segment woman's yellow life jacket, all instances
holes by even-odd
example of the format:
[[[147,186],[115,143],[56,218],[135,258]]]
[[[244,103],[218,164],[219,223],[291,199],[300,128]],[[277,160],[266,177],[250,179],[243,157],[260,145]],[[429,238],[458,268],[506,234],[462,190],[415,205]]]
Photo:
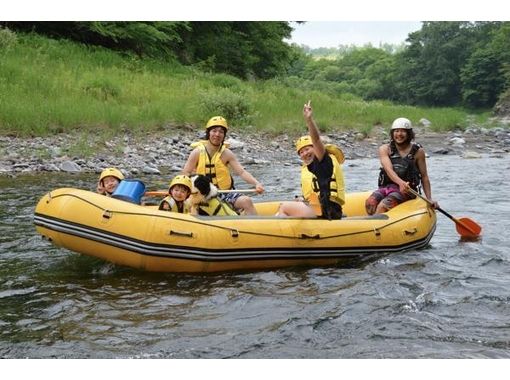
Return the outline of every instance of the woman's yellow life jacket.
[[[228,166],[225,165],[221,159],[221,155],[228,146],[223,143],[219,150],[210,157],[206,149],[207,140],[202,140],[192,144],[191,147],[198,148],[200,153],[198,163],[196,170],[196,174],[201,174],[207,176],[216,187],[221,190],[228,190],[233,188],[233,181]]]
[[[190,213],[191,209],[191,204],[189,200],[187,199],[182,202],[182,209],[179,208],[179,206],[175,200],[169,195],[168,195],[161,201],[159,206],[159,210],[171,211],[174,212],[187,214]],[[169,206],[168,210],[164,209],[163,206],[165,203]]]
[[[328,153],[332,160],[333,164],[333,172],[330,183],[330,201],[334,202],[342,206],[345,202],[345,190],[343,169],[334,154]],[[316,176],[308,170],[307,165],[302,165],[301,174],[301,181],[302,193],[305,200],[309,202],[311,193],[315,193],[319,196],[320,191],[318,182]]]
[[[230,204],[215,197],[211,199],[206,203],[200,203],[198,206],[198,211],[199,215],[218,216],[238,216],[237,212],[230,206]]]

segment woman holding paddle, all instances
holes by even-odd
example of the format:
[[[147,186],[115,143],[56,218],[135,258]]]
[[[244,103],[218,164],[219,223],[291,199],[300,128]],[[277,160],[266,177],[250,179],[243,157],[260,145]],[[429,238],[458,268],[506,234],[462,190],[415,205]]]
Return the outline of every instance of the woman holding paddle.
[[[379,149],[379,155],[381,166],[378,184],[379,188],[366,200],[365,204],[366,210],[369,215],[376,213],[384,213],[397,205],[414,197],[409,190],[410,189],[417,191],[420,185],[422,186],[426,197],[434,208],[439,208],[438,203],[432,199],[430,180],[428,176],[424,149],[418,144],[413,141],[415,136],[410,119],[400,117],[396,119],[392,124],[390,135],[390,143],[382,145]]]

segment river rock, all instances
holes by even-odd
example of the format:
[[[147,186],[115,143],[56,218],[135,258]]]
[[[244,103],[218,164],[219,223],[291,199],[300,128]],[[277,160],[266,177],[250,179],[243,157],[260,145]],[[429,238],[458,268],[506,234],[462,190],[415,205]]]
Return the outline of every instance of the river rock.
[[[475,159],[482,158],[482,156],[480,153],[473,151],[464,151],[461,156],[464,158],[469,159]]]
[[[366,135],[363,133],[359,132],[355,134],[354,139],[356,141],[361,141],[365,139]]]
[[[40,166],[40,170],[42,171],[53,172],[59,172],[60,170],[60,168],[56,165],[52,163],[48,163],[50,164],[44,164]]]
[[[431,150],[433,154],[444,155],[448,154],[451,150],[447,148],[438,148],[438,149]]]
[[[465,140],[464,138],[460,137],[453,137],[448,141],[453,145],[464,145],[466,141]]]
[[[239,140],[232,138],[231,138],[227,140],[227,141],[230,146],[229,146],[231,150],[239,149],[243,148],[245,145],[245,143]]]
[[[149,174],[160,175],[161,173],[159,169],[153,167],[147,166],[145,166],[142,170],[144,174]]]
[[[84,156],[70,157],[65,156],[65,152],[77,142],[77,136],[72,134],[63,134],[47,137],[25,138],[0,136],[0,175],[4,176],[13,173],[60,171],[100,173],[103,168],[116,167],[129,176],[145,173],[158,175],[162,172],[166,175],[173,176],[181,171],[191,150],[189,144],[204,138],[203,131],[190,130],[181,128],[174,130],[140,136],[121,134],[108,140],[106,145],[103,140],[95,146],[92,153],[84,152]],[[510,150],[510,128],[485,128],[472,122],[466,132],[460,129],[454,132],[440,133],[432,132],[418,133],[417,140],[432,154],[450,154],[464,157],[464,151],[472,151],[481,154],[506,155]],[[280,163],[284,165],[300,166],[301,162],[295,151],[294,142],[300,133],[292,133],[279,135],[259,133],[229,133],[229,138],[239,162],[246,165],[267,165],[271,171],[271,163]],[[340,146],[347,159],[377,159],[377,148],[380,144],[388,142],[388,136],[384,127],[375,125],[369,135],[356,131],[337,131],[324,134],[325,140]],[[470,158],[473,153],[466,153]]]
[[[425,118],[421,118],[418,123],[420,125],[424,127],[429,127],[431,124],[431,122]]]
[[[52,146],[48,148],[50,156],[53,158],[58,157],[62,155],[62,149],[59,147],[54,147]]]
[[[68,172],[81,172],[82,170],[80,166],[74,162],[68,160],[61,163],[60,166],[61,171]]]

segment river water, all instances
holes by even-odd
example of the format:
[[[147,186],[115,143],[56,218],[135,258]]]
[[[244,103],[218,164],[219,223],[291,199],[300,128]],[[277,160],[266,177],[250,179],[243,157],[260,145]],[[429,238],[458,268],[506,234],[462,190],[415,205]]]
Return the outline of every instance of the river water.
[[[483,226],[483,239],[477,242],[460,242],[453,222],[440,214],[435,234],[428,248],[390,255],[357,267],[295,268],[267,271],[197,275],[147,273],[120,267],[54,247],[37,235],[32,221],[35,204],[45,192],[59,187],[70,186],[93,190],[96,175],[42,174],[0,179],[0,357],[7,358],[478,358],[510,358],[510,180],[510,155],[470,160],[446,156],[432,156],[427,160],[435,197],[445,210],[456,216],[467,216]],[[264,182],[267,192],[260,199],[285,199],[298,190],[298,166],[275,164],[271,168],[254,166],[247,168]],[[376,182],[378,162],[367,160],[350,160],[345,169],[348,191],[371,190]],[[154,177],[141,177],[152,188],[164,188],[166,182]]]

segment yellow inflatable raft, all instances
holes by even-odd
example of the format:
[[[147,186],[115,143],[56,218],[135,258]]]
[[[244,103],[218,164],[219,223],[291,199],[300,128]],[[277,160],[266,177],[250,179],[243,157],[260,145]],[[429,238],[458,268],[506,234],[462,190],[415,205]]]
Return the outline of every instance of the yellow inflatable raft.
[[[319,219],[285,218],[273,217],[280,202],[266,202],[256,203],[259,216],[212,217],[187,215],[158,210],[154,207],[143,206],[78,189],[61,188],[44,195],[36,207],[34,221],[38,232],[54,244],[79,253],[96,257],[121,265],[148,271],[169,272],[209,272],[276,268],[303,265],[318,266],[350,263],[379,255],[424,247],[432,239],[436,224],[436,213],[420,198],[403,203],[384,215],[367,216],[364,210],[364,202],[369,192],[346,194],[345,219],[332,221]]]

